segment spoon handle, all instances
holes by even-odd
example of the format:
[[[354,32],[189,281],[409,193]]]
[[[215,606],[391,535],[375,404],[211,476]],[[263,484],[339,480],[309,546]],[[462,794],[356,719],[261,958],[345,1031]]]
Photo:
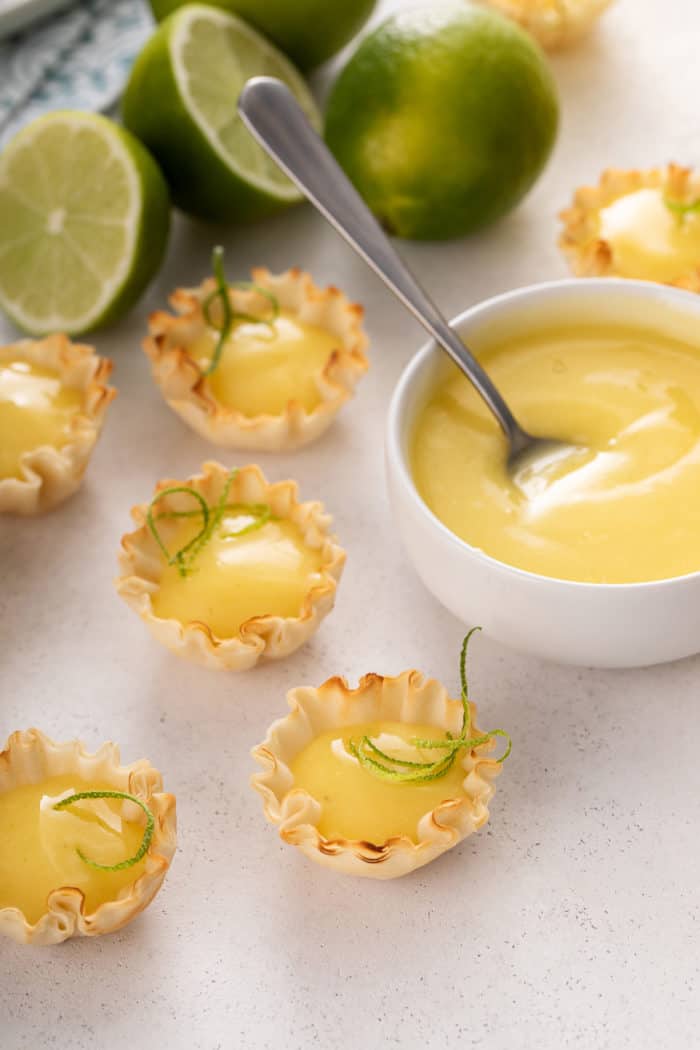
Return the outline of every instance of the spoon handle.
[[[313,128],[292,94],[283,82],[271,77],[254,77],[247,82],[238,100],[238,111],[248,130],[313,204],[380,277],[469,378],[499,422],[514,451],[528,440],[495,385],[449,325],[399,257],[390,241],[325,144]]]

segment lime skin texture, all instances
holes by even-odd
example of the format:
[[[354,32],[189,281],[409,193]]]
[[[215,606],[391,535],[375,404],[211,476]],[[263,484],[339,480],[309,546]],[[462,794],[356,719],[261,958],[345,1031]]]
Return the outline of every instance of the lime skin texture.
[[[116,322],[138,301],[149,284],[159,271],[165,255],[169,237],[171,216],[170,197],[168,186],[157,163],[142,143],[121,126],[114,125],[116,132],[128,145],[141,179],[143,206],[134,253],[134,267],[116,298],[93,327],[101,327]],[[95,115],[95,119],[108,119]]]
[[[265,35],[292,59],[300,70],[307,71],[317,67],[335,54],[352,39],[368,19],[376,5],[377,0],[204,0],[206,2],[240,16]],[[159,21],[184,4],[185,0],[150,0],[155,18]]]
[[[294,66],[268,40],[242,20],[209,4],[182,5],[159,25],[136,59],[123,97],[122,114],[125,126],[145,144],[157,159],[168,182],[174,203],[185,212],[208,222],[237,224],[248,223],[268,216],[302,199],[301,195],[267,158],[241,125],[233,154],[214,145],[210,136],[215,133],[201,112],[197,116],[178,82],[178,76],[195,76],[199,89],[206,88],[205,95],[217,97],[214,109],[217,118],[224,114],[229,123],[241,124],[236,115],[236,97],[247,77],[263,72],[281,76],[304,96],[303,105],[314,110],[311,119],[320,124],[320,117],[305,82]],[[274,170],[275,184],[260,176],[260,159]],[[195,73],[183,66],[183,47],[187,50],[190,62],[196,62]],[[194,32],[197,42],[193,45],[190,33]]]
[[[503,217],[524,197],[542,170],[554,145],[558,124],[558,104],[555,84],[540,48],[525,32],[501,15],[462,0],[395,14],[364,38],[335,83],[328,101],[325,122],[327,144],[387,231],[404,238],[443,239],[466,235]]]
[[[126,130],[101,115],[67,110],[45,114],[23,127],[5,147],[0,162],[0,304],[19,328],[37,336],[61,329],[70,335],[79,335],[118,320],[136,302],[160,266],[167,244],[170,220],[170,203],[167,185],[157,165],[143,145]],[[124,245],[117,247],[123,234]]]

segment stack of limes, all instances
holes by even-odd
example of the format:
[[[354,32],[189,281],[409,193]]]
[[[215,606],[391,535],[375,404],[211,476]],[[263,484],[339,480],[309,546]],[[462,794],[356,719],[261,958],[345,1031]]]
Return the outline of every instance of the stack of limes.
[[[138,297],[159,266],[167,241],[169,194],[183,211],[214,222],[244,222],[265,216],[300,199],[298,191],[255,142],[237,115],[236,102],[246,80],[253,75],[273,75],[286,82],[313,124],[320,128],[321,117],[302,75],[278,47],[238,15],[245,14],[308,69],[332,54],[369,15],[376,0],[346,0],[341,9],[322,0],[221,0],[183,5],[179,0],[151,0],[157,17],[166,15],[135,62],[122,104],[125,129],[101,117],[71,112],[49,114],[23,129],[0,155],[0,304],[26,331],[41,333],[59,329],[78,334],[117,317]],[[516,204],[537,177],[551,149],[557,126],[557,103],[553,82],[538,47],[508,19],[465,0],[438,0],[432,5],[396,14],[364,39],[335,84],[328,103],[326,139],[370,206],[390,230],[405,237],[432,238],[457,236],[498,218]]]
[[[157,270],[165,250],[169,220],[169,192],[183,210],[214,221],[249,221],[299,200],[300,194],[245,131],[236,112],[237,97],[248,76],[270,74],[285,80],[315,125],[320,126],[320,114],[301,75],[282,53],[239,18],[209,5],[191,4],[178,9],[159,26],[136,61],[124,98],[124,129],[105,118],[74,112],[53,113],[32,123],[13,138],[0,157],[0,305],[21,328],[36,335],[59,329],[76,335],[118,318],[136,300]]]

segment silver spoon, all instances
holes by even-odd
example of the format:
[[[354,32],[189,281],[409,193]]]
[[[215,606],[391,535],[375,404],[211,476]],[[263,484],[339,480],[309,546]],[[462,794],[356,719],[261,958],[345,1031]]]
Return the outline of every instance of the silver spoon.
[[[437,308],[401,260],[385,233],[311,124],[286,85],[276,78],[259,76],[248,80],[239,98],[238,110],[242,120],[254,137],[321,213],[371,267],[452,359],[477,390],[499,423],[509,444],[508,467],[511,476],[527,492],[534,480],[534,490],[540,490],[542,478],[557,463],[581,449],[561,440],[531,435],[521,427],[494,383],[444,319]]]

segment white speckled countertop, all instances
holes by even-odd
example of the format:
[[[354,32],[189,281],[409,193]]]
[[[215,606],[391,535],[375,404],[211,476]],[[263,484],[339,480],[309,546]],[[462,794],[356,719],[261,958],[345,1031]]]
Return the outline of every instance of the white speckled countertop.
[[[144,302],[118,327],[95,338],[99,350],[114,358],[118,397],[82,493],[45,519],[0,521],[0,741],[17,728],[37,725],[57,738],[82,737],[93,747],[108,738],[120,743],[125,761],[148,755],[178,798],[179,850],[162,891],[144,917],[114,936],[41,950],[0,942],[0,1045],[3,1050],[123,1050],[128,1046],[195,1050],[332,1047],[618,1049],[697,1046],[700,1021],[700,853],[697,802],[700,658],[639,672],[595,672],[543,664],[478,637],[472,647],[472,691],[486,722],[511,729],[515,750],[498,784],[488,828],[429,867],[393,884],[336,878],[281,843],[249,786],[249,749],[286,709],[286,689],[340,672],[354,681],[365,671],[394,673],[413,665],[456,686],[456,659],[463,628],[425,592],[395,542],[382,477],[382,425],[393,383],[423,337],[416,326],[309,206],[227,238],[229,270],[239,278],[256,262],[281,269],[297,262],[365,304],[373,367],[339,423],[316,445],[289,457],[258,456],[271,478],[298,477],[304,497],[323,497],[350,556],[335,610],[311,644],[286,661],[237,676],[198,670],[161,649],[112,590],[116,548],[132,503],[145,499],[160,476],[185,476],[213,453],[161,403],[138,345],[147,315],[175,284],[196,283],[207,268],[213,232],[178,222],[164,271]],[[404,253],[449,316],[491,293],[566,274],[555,246],[555,215],[577,183],[595,179],[601,167],[699,161],[698,0],[619,0],[594,38],[553,61],[563,101],[563,126],[555,156],[537,189],[509,219],[478,237],[441,245],[404,245]]]

